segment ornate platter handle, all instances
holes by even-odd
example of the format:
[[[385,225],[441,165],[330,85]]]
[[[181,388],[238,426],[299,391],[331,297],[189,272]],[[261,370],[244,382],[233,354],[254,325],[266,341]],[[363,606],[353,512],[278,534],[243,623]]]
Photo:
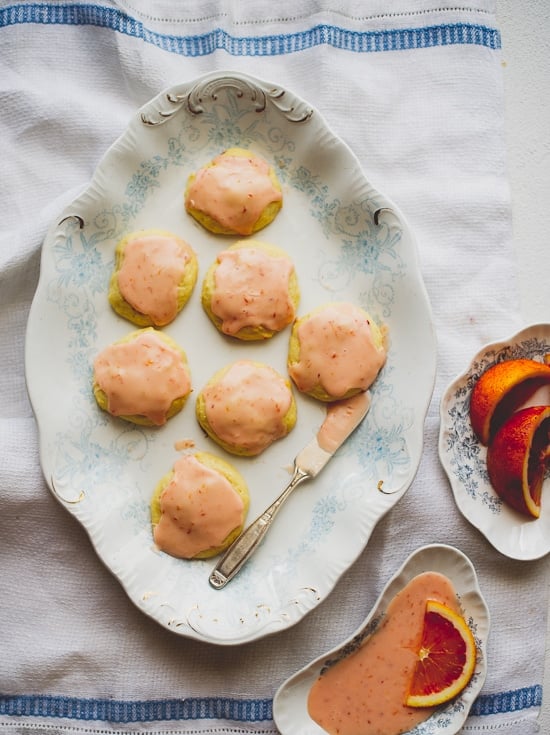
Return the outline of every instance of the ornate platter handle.
[[[255,112],[263,112],[269,103],[279,110],[289,122],[296,123],[306,122],[313,116],[313,109],[287,91],[240,74],[216,74],[215,76],[207,77],[194,84],[181,86],[164,93],[153,101],[152,111],[141,111],[141,121],[148,126],[156,126],[164,123],[185,106],[193,116],[203,113],[207,104],[215,102],[221,90],[233,93],[236,97],[249,99]],[[166,109],[158,109],[160,101],[168,102],[170,106]]]

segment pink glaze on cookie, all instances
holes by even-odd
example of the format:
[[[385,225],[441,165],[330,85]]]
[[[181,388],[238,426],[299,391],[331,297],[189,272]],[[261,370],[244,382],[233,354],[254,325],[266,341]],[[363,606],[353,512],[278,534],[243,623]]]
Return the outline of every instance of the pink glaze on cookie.
[[[220,546],[230,533],[243,523],[244,502],[239,494],[222,474],[204,465],[191,455],[180,457],[175,463],[172,478],[160,497],[161,517],[154,529],[154,540],[158,547],[172,556],[189,559],[201,552]]]
[[[123,259],[117,276],[119,290],[124,299],[137,311],[150,317],[153,324],[160,326],[170,323],[178,314],[178,287],[184,276],[185,268],[191,257],[191,251],[189,245],[179,238],[159,235],[146,235],[129,241],[125,246]]]
[[[246,449],[250,455],[257,455],[275,441],[289,433],[283,420],[291,406],[292,394],[286,382],[273,368],[246,360],[234,362],[220,379],[205,387],[203,391],[207,421],[217,437],[228,444]]]
[[[221,154],[212,160],[212,164],[201,169],[197,172],[186,196],[186,206],[196,209],[214,219],[224,227],[242,235],[251,234],[255,225],[263,211],[270,203],[280,201],[283,194],[274,186],[269,174],[270,167],[267,162],[259,157],[250,157],[226,154]]]
[[[190,375],[186,364],[180,352],[167,344],[152,330],[145,330],[134,339],[115,343],[105,348],[97,357],[94,363],[94,378],[96,383],[107,396],[108,412],[115,416],[143,416],[156,425],[163,425],[167,419],[167,413],[174,400],[187,395],[191,388]]]
[[[275,332],[281,330],[293,321],[295,314],[294,305],[289,294],[289,279],[294,270],[293,262],[288,257],[276,257],[252,245],[250,247],[225,250],[218,255],[218,263],[214,275],[215,288],[211,300],[211,310],[222,322],[221,331],[229,335],[234,335],[245,327],[264,327]]]
[[[289,366],[289,374],[300,391],[307,392],[320,384],[333,399],[342,398],[351,389],[363,391],[367,390],[377,376],[386,359],[386,349],[375,344],[369,320],[361,309],[347,302],[337,302],[317,311],[298,325],[297,330],[300,345],[299,360]]]

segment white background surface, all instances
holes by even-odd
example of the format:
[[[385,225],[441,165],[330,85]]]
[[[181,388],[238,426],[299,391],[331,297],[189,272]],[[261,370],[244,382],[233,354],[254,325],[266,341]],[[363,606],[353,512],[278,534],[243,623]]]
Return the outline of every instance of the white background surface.
[[[497,0],[497,12],[502,38],[503,71],[505,88],[505,110],[509,173],[512,198],[514,241],[519,263],[519,281],[522,315],[525,324],[550,322],[550,4],[549,0]],[[547,662],[540,729],[542,734],[550,734],[550,647],[547,642]],[[550,615],[547,635],[550,640]]]
[[[506,127],[510,182],[512,191],[514,239],[520,265],[519,279],[522,299],[522,313],[526,323],[550,322],[550,284],[547,278],[550,271],[550,0],[497,0],[497,11],[502,37],[506,110]]]

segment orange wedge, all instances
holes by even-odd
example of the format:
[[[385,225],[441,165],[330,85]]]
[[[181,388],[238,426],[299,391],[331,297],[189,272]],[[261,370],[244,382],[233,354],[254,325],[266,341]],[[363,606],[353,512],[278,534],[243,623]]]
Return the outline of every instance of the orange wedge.
[[[541,387],[550,384],[550,364],[526,358],[501,361],[487,369],[480,377],[475,384],[470,397],[470,418],[473,429],[478,438],[484,445],[488,445],[499,426]]]
[[[541,496],[546,464],[550,456],[550,406],[534,406],[518,410],[499,428],[487,450],[487,469],[492,486],[500,497],[518,512],[533,518],[539,518],[541,509]]]
[[[443,703],[455,697],[466,687],[474,672],[476,661],[476,647],[472,632],[463,617],[444,604],[434,600],[427,600],[420,648],[405,704],[412,707],[432,707]]]

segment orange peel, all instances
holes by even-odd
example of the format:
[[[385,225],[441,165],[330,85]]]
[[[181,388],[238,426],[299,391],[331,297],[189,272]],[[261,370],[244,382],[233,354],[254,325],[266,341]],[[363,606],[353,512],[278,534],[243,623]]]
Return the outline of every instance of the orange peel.
[[[472,428],[481,443],[487,446],[501,424],[542,386],[550,384],[550,356],[545,356],[543,363],[526,357],[499,362],[488,368],[476,382],[471,392],[469,409]]]
[[[522,514],[532,518],[540,518],[541,506],[541,497],[546,465],[550,457],[550,405],[528,407],[517,411],[499,428],[487,450],[487,468],[491,484],[498,495],[509,505]]]

